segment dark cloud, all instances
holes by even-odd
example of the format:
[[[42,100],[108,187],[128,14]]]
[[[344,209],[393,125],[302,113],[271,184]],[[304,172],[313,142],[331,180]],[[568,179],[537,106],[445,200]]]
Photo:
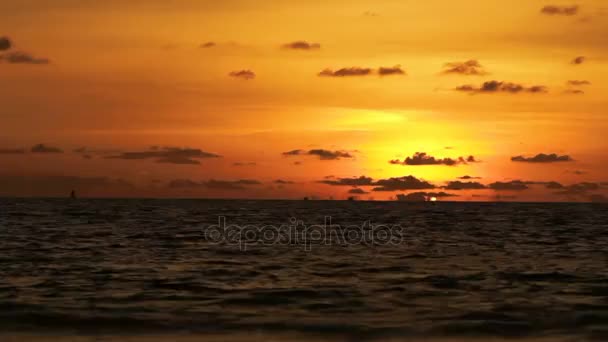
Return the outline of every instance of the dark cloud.
[[[533,86],[526,86],[519,84],[515,83],[492,80],[483,83],[480,87],[476,87],[472,85],[466,85],[460,86],[454,89],[454,90],[462,92],[468,92],[473,94],[477,93],[481,94],[500,93],[516,94],[523,93],[547,93],[547,87],[539,85]]]
[[[336,70],[326,69],[317,74],[322,77],[339,77],[362,76],[367,76],[372,74],[373,70],[370,68],[350,67],[352,68],[344,68]]]
[[[348,191],[349,194],[362,195],[368,194],[370,193],[360,188],[353,188]]]
[[[574,160],[568,155],[558,155],[553,153],[549,154],[540,153],[533,157],[516,156],[511,158],[511,161],[515,162],[538,163],[545,163],[566,162],[570,162]]]
[[[278,179],[273,182],[273,183],[283,185],[288,185],[295,184],[295,182],[291,181],[284,180],[282,179]]]
[[[0,37],[0,51],[5,51],[11,49],[12,45],[12,44],[11,40],[7,37]]]
[[[567,196],[571,197],[588,196],[588,192],[599,190],[600,188],[600,184],[587,182],[581,182],[583,183],[574,184],[560,188],[564,190],[554,193],[557,195]]]
[[[209,189],[218,190],[243,190],[250,186],[255,185],[259,185],[262,183],[256,180],[245,179],[233,181],[217,180],[212,179],[202,183],[202,184]]]
[[[591,85],[591,82],[590,82],[586,80],[569,80],[567,83],[568,85],[573,86],[582,86]]]
[[[450,181],[444,188],[448,190],[473,190],[486,189],[486,186],[478,182],[468,182],[454,181]]]
[[[33,153],[63,153],[63,151],[61,149],[54,147],[47,146],[43,144],[38,144],[34,146],[33,146],[30,151]]]
[[[458,157],[457,159],[449,158],[436,158],[427,154],[423,152],[417,152],[411,157],[407,157],[404,161],[397,160],[393,160],[389,161],[391,164],[398,165],[421,166],[419,165],[440,165],[455,166],[461,164],[465,164],[477,162],[474,156],[462,157]]]
[[[157,148],[159,147],[154,147],[147,151],[137,152],[125,152],[117,155],[106,157],[108,159],[139,160],[151,159],[159,163],[165,163],[189,165],[199,165],[200,163],[199,159],[220,158],[221,156],[198,149],[189,148],[167,147]]]
[[[470,75],[474,75],[479,76],[484,75],[488,75],[488,72],[486,72],[481,64],[476,60],[469,60],[464,62],[454,62],[445,64],[445,69],[441,74],[451,74]]]
[[[571,64],[578,65],[582,64],[586,61],[586,57],[584,56],[579,56],[575,58],[571,61]]]
[[[547,5],[541,9],[541,13],[547,15],[554,15],[573,16],[578,14],[579,7],[575,5],[573,6],[565,6]]]
[[[249,70],[240,70],[238,71],[233,71],[229,73],[229,76],[235,78],[245,80],[251,80],[256,78],[256,74],[253,71]]]
[[[231,164],[236,167],[252,167],[257,165],[257,163],[253,162],[234,162],[236,163]]]
[[[594,203],[608,203],[608,197],[604,196],[606,195],[598,194],[594,194],[590,196],[589,195],[589,200]]]
[[[481,177],[475,177],[467,175],[460,177],[457,179],[466,180],[481,179]]]
[[[380,67],[378,70],[378,74],[381,76],[402,75],[406,75],[406,72],[402,69],[400,65],[397,65],[393,67]]]
[[[306,155],[319,157],[319,159],[324,160],[338,160],[344,158],[353,158],[352,154],[346,151],[338,151],[340,150],[333,151],[322,149],[313,149],[308,151],[299,149],[298,150],[294,150],[282,153],[283,156],[302,156]]]
[[[217,43],[213,42],[209,41],[211,42],[207,42],[200,45],[200,48],[212,48],[217,46]]]
[[[173,180],[168,183],[168,187],[172,189],[185,189],[198,188],[203,187],[203,184],[201,183],[186,179],[176,179],[174,180]]]
[[[496,191],[520,191],[529,189],[528,185],[524,182],[517,180],[513,181],[507,182],[496,182],[488,185],[489,188]]]
[[[35,57],[27,53],[15,51],[14,52],[10,52],[0,55],[0,62],[4,61],[10,64],[31,64],[40,65],[49,64],[50,60],[45,58],[41,58]]]
[[[319,182],[320,183],[335,186],[369,186],[373,185],[373,179],[369,177],[361,176],[360,177],[350,178],[327,179]]]
[[[458,195],[441,192],[413,192],[415,193],[403,194],[396,195],[397,201],[408,202],[424,202],[428,201],[432,198],[440,198],[453,197],[457,197]]]
[[[412,175],[403,177],[378,180],[372,184],[376,186],[373,191],[381,192],[388,191],[388,192],[393,191],[418,190],[429,189],[433,189],[436,187],[434,185],[426,181],[418,179]]]
[[[552,181],[546,183],[545,186],[548,189],[561,189],[565,187],[560,183]]]
[[[25,149],[12,149],[0,148],[0,155],[8,155],[21,154],[25,154]]]
[[[568,89],[564,91],[565,94],[576,95],[583,95],[586,93],[582,90],[578,89]]]
[[[319,50],[322,46],[318,43],[311,43],[304,41],[295,41],[282,45],[282,48],[286,49],[297,50]]]

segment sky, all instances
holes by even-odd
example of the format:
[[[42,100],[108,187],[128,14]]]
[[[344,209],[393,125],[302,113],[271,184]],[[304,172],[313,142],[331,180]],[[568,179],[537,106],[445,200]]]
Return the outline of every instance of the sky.
[[[608,194],[608,114],[608,4],[603,0],[518,0],[507,2],[495,0],[306,0],[131,0],[5,0],[0,3],[0,196],[66,196],[73,188],[83,197],[317,198],[322,199],[416,199],[421,196],[458,201],[605,201]]]

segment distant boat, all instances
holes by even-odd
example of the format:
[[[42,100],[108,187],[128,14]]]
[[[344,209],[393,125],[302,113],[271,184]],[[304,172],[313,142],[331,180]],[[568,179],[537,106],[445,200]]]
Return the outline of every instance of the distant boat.
[[[70,194],[70,198],[72,199],[76,199],[76,193],[73,189]]]

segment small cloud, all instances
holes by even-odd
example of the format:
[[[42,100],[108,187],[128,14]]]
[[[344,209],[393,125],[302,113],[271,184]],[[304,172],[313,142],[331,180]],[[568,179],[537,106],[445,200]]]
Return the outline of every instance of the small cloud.
[[[280,179],[278,179],[273,182],[273,183],[283,185],[288,185],[295,184],[295,182],[291,181],[284,180]]]
[[[486,189],[486,186],[478,182],[468,182],[454,181],[450,181],[444,188],[444,189],[451,190],[475,190]]]
[[[397,65],[393,67],[380,67],[378,70],[378,74],[381,76],[402,75],[406,75],[406,72],[402,69],[400,65]]]
[[[229,73],[229,76],[235,78],[245,80],[251,80],[256,78],[256,74],[253,71],[249,70],[241,70],[239,71],[233,71]]]
[[[511,161],[515,162],[538,163],[546,163],[565,162],[569,162],[574,161],[570,156],[566,155],[558,155],[554,153],[548,154],[540,153],[533,157],[516,156],[511,158]]]
[[[4,61],[10,64],[27,64],[42,65],[49,64],[50,60],[45,58],[41,58],[35,57],[27,53],[15,51],[16,52],[10,52],[0,55],[0,62]]]
[[[562,184],[557,182],[551,181],[546,183],[545,186],[548,189],[562,189],[565,187]]]
[[[322,77],[342,77],[363,76],[367,76],[373,74],[373,70],[370,68],[351,67],[349,68],[344,68],[336,70],[326,69],[317,74]]]
[[[199,46],[201,48],[205,49],[212,48],[217,46],[217,43],[210,41],[205,43],[204,43]]]
[[[348,191],[349,194],[360,195],[368,194],[370,193],[362,189],[358,188],[353,188]]]
[[[565,6],[547,5],[541,9],[541,13],[547,15],[551,15],[555,16],[559,15],[566,16],[572,16],[577,15],[579,10],[579,6],[573,5],[575,6]]]
[[[304,50],[308,51],[313,50],[319,50],[322,46],[318,43],[310,43],[306,41],[295,41],[282,45],[283,50],[284,49],[295,50]]]
[[[253,162],[236,162],[232,164],[235,167],[250,167],[257,166],[257,163]]]
[[[520,84],[509,82],[505,82],[492,80],[485,82],[480,86],[476,87],[472,85],[463,85],[456,88],[454,90],[462,92],[468,92],[474,94],[506,93],[510,94],[529,93],[547,93],[547,87],[539,85],[533,86],[525,86]]]
[[[282,153],[283,156],[302,156],[306,155],[319,157],[320,160],[338,160],[344,158],[353,158],[352,154],[346,151],[342,151],[338,150],[334,151],[322,149],[313,149],[308,151],[299,149],[298,150],[294,150]]]
[[[367,11],[363,13],[363,16],[370,17],[376,17],[380,15],[376,12],[371,11]]]
[[[584,63],[586,61],[586,57],[584,56],[579,56],[575,58],[571,61],[571,64],[575,65],[579,65]]]
[[[168,187],[172,189],[184,189],[199,188],[203,186],[203,184],[201,183],[186,179],[175,179],[177,180],[173,180],[168,183]]]
[[[369,186],[373,185],[373,179],[369,177],[363,176],[359,176],[361,177],[349,178],[328,179],[318,182],[323,184],[335,186]]]
[[[222,158],[219,155],[203,151],[199,149],[188,148],[168,147],[159,148],[157,147],[152,147],[149,151],[133,152],[125,152],[117,155],[106,157],[106,159],[140,160],[152,159],[158,163],[164,163],[188,165],[200,165],[199,159]]]
[[[496,191],[521,191],[529,189],[528,185],[524,182],[517,180],[513,181],[507,182],[496,182],[488,185],[489,188]]]
[[[233,181],[219,180],[215,180],[214,179],[201,183],[209,189],[220,190],[245,190],[248,186],[257,185],[261,185],[261,182],[255,180],[245,179]]]
[[[568,82],[567,80],[567,85],[572,86],[584,86],[591,85],[591,82],[590,82],[586,80],[569,80]]]
[[[450,74],[471,75],[480,76],[484,75],[488,75],[488,72],[486,72],[481,64],[476,60],[470,60],[463,62],[454,62],[445,64],[445,69],[441,74]]]
[[[481,177],[475,177],[467,175],[460,177],[457,179],[466,180],[481,179]]]
[[[427,154],[423,152],[417,152],[411,157],[407,157],[404,161],[397,160],[393,160],[389,161],[390,164],[397,165],[422,166],[420,165],[438,165],[455,166],[461,164],[465,164],[477,162],[474,156],[462,157],[458,157],[457,159],[449,158],[436,158]]]
[[[33,146],[30,151],[33,153],[63,153],[63,151],[61,149],[54,147],[47,146],[43,144],[38,144],[34,146]]]
[[[564,91],[565,94],[576,95],[583,95],[586,93],[582,90],[578,89],[568,89]]]
[[[402,177],[379,180],[373,183],[376,187],[372,191],[379,192],[404,191],[409,190],[436,189],[436,187],[432,184],[426,181],[422,180],[410,175]]]
[[[589,192],[599,190],[600,188],[600,184],[587,182],[581,182],[583,183],[574,184],[564,187],[563,186],[563,190],[554,194],[574,197],[581,196],[586,196]]]
[[[0,51],[5,51],[11,49],[12,45],[12,44],[11,40],[7,37],[0,37]]]

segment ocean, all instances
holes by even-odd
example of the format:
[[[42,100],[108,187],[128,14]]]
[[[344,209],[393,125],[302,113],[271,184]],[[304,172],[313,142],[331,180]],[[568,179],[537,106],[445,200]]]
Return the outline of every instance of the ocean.
[[[600,204],[518,203],[408,203],[400,202],[93,199],[0,199],[0,340],[11,341],[159,341],[501,341],[509,338],[530,341],[608,341],[608,206]]]

